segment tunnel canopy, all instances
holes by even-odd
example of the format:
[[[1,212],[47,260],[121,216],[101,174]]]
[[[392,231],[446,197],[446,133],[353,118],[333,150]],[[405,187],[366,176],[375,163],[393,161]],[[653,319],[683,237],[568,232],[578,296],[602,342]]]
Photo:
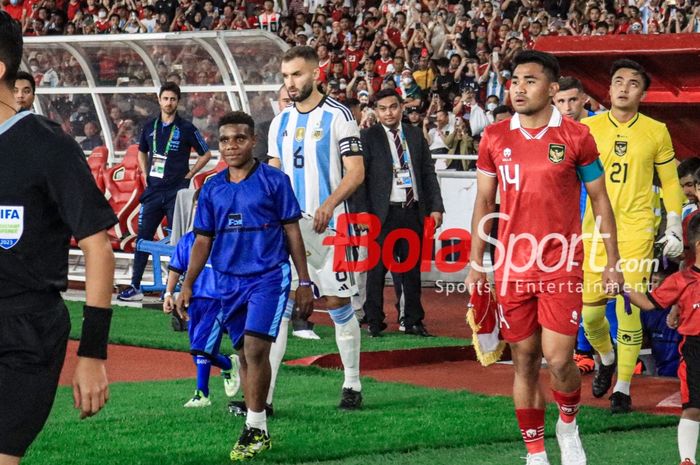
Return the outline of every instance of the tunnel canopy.
[[[265,31],[246,31],[194,32],[81,36],[62,36],[26,37],[21,68],[34,76],[37,87],[34,111],[60,123],[87,150],[101,139],[112,157],[138,141],[143,123],[159,113],[157,94],[161,85],[168,80],[179,81],[182,93],[179,111],[182,116],[193,121],[203,134],[212,149],[217,149],[216,126],[219,117],[227,111],[242,110],[251,114],[257,123],[272,119],[277,92],[282,83],[279,69],[281,56],[288,47],[280,38]]]

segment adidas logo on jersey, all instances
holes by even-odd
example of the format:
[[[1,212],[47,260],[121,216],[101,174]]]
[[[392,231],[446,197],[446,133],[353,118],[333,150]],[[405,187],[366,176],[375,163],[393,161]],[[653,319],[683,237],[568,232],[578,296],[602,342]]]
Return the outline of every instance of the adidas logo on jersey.
[[[345,284],[343,284],[339,289],[339,291],[344,291],[349,290],[349,287]]]

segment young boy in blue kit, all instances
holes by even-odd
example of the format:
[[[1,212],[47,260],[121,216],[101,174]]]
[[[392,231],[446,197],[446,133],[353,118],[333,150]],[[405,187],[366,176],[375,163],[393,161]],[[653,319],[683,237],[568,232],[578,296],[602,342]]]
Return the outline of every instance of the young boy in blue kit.
[[[313,295],[306,262],[306,253],[298,223],[301,212],[289,179],[282,171],[256,161],[252,154],[255,143],[255,125],[251,116],[241,112],[232,112],[223,116],[219,122],[219,148],[228,168],[214,176],[202,187],[194,224],[195,238],[186,275],[175,309],[186,321],[194,292],[193,286],[209,259],[216,276],[216,283],[223,310],[223,323],[239,353],[247,414],[245,428],[229,455],[232,461],[247,460],[272,447],[267,428],[265,402],[270,383],[271,370],[269,358],[270,348],[278,335],[291,284],[290,254],[299,276],[299,287],[296,292],[296,301],[301,317],[310,315],[313,308]]]
[[[193,285],[193,296],[190,303],[188,328],[190,343],[190,351],[193,357],[197,372],[197,386],[193,396],[183,407],[190,408],[209,407],[211,403],[209,396],[209,381],[211,366],[213,365],[221,369],[225,392],[228,397],[235,397],[240,385],[238,356],[234,355],[229,357],[219,353],[223,330],[222,324],[223,312],[220,299],[216,289],[216,278],[209,262]],[[193,232],[188,232],[179,241],[169,264],[169,273],[164,298],[163,309],[165,313],[171,313],[175,307],[173,296],[179,277],[187,271],[191,249],[196,237]],[[193,201],[193,215],[196,208],[199,191],[196,191]]]

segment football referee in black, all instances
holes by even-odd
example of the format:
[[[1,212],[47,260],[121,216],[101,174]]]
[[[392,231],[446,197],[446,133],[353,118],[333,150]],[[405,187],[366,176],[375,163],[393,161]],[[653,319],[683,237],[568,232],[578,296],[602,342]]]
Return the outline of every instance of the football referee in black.
[[[0,11],[0,190],[0,393],[0,465],[17,464],[42,428],[52,407],[65,354],[70,326],[69,316],[60,294],[67,286],[69,237],[74,236],[85,255],[86,273],[86,299],[77,366],[72,380],[74,403],[82,418],[97,414],[109,397],[105,365],[111,313],[110,307],[115,259],[105,230],[117,222],[116,217],[95,185],[82,151],[76,142],[62,131],[59,125],[29,112],[15,113],[13,87],[22,56],[23,44],[21,26],[4,11]]]

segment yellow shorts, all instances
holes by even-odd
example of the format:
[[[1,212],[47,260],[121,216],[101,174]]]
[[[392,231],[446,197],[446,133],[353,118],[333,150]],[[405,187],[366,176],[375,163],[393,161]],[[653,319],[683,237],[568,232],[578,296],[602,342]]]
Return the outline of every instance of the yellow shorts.
[[[626,289],[633,289],[639,292],[647,292],[647,286],[651,273],[658,267],[653,257],[653,240],[641,240],[639,241],[619,242],[618,244],[621,260],[619,267],[624,276]],[[591,304],[610,298],[605,294],[605,290],[602,280],[602,271],[607,262],[607,255],[602,242],[594,243],[584,240],[584,261],[583,265],[584,279],[583,300],[584,304]]]

